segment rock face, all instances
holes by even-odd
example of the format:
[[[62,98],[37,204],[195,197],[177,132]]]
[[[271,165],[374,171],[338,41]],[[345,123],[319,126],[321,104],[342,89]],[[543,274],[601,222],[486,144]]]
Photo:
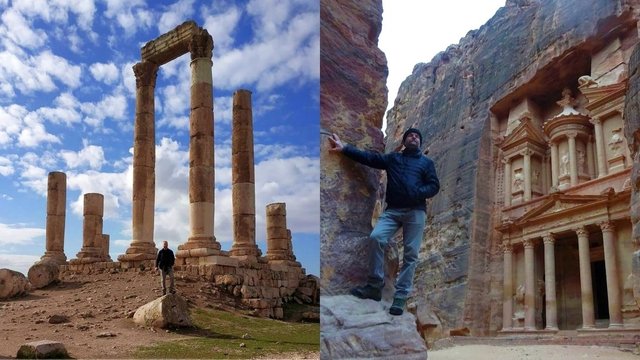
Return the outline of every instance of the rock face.
[[[31,342],[21,346],[17,353],[16,357],[20,359],[66,359],[70,358],[64,345],[60,342],[45,340]]]
[[[26,294],[31,289],[31,285],[26,277],[22,273],[15,271],[7,269],[0,269],[0,299],[5,299],[17,296]]]
[[[430,202],[428,224],[417,272],[415,299],[419,307],[430,306],[441,321],[444,330],[468,327],[473,335],[486,335],[499,329],[502,306],[502,252],[499,248],[495,228],[499,220],[495,214],[495,178],[492,124],[497,100],[506,102],[528,86],[528,91],[541,93],[542,89],[554,94],[562,92],[556,85],[584,75],[591,65],[581,63],[593,49],[601,48],[606,33],[615,29],[635,29],[638,0],[581,0],[520,1],[510,0],[479,30],[470,31],[457,45],[452,45],[427,63],[416,64],[412,73],[402,84],[388,117],[386,152],[398,147],[404,129],[414,125],[422,131],[430,156],[436,163],[442,191]],[[633,176],[634,191],[639,190],[637,162],[638,94],[638,82],[637,75],[630,80],[627,98],[627,138],[635,140],[633,150],[635,162]],[[632,222],[637,223],[640,214],[638,196],[636,191],[633,200]],[[560,68],[553,64],[566,57],[575,58],[572,66]],[[636,51],[635,65],[630,64],[630,71],[636,71],[638,59]],[[634,233],[635,240],[640,236],[636,227]]]
[[[416,331],[416,319],[413,314],[406,312],[400,316],[393,316],[388,313],[389,303],[358,299],[352,296],[340,295],[336,296],[323,296],[321,306],[321,358],[334,359],[356,358],[399,359],[427,359],[427,349],[423,340]]]
[[[38,289],[46,286],[59,280],[59,265],[51,260],[42,260],[37,262],[31,266],[28,272],[28,278],[34,289]]]
[[[175,294],[170,294],[161,297],[138,308],[134,314],[133,318],[135,323],[145,326],[150,326],[159,328],[178,327],[188,327],[193,325],[189,315],[188,305],[183,298]]]
[[[350,287],[366,280],[367,256],[366,241],[371,231],[371,220],[380,186],[381,172],[358,164],[338,154],[328,152],[328,135],[335,133],[346,143],[350,143],[369,150],[382,151],[384,147],[381,126],[387,102],[386,78],[388,74],[386,58],[377,45],[381,25],[382,5],[380,0],[354,1],[323,0],[321,6],[321,121],[322,134],[321,149],[321,287],[323,294],[343,292]]]

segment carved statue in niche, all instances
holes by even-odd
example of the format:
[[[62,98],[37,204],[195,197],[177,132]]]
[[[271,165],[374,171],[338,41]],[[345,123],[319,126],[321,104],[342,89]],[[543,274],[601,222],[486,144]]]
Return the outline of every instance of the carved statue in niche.
[[[536,168],[533,172],[532,177],[532,184],[535,185],[540,185],[540,171],[537,169]]]
[[[610,149],[614,155],[620,155],[621,151],[621,148],[623,140],[621,134],[620,136],[621,128],[617,128],[613,130],[612,131],[612,135],[608,144],[610,148]]]
[[[561,158],[561,162],[560,166],[561,166],[560,174],[563,175],[568,175],[569,173],[569,154],[567,150],[566,152],[564,152]]]
[[[514,191],[517,191],[522,190],[524,178],[523,176],[522,169],[516,169],[513,178],[513,184],[512,184]]]
[[[524,319],[525,315],[524,306],[525,288],[523,284],[520,284],[517,288],[514,296],[515,310],[513,318],[514,322],[514,326],[518,327],[522,327],[524,324]]]
[[[578,166],[578,171],[580,172],[584,172],[585,166],[585,153],[583,150],[579,149],[577,150]]]

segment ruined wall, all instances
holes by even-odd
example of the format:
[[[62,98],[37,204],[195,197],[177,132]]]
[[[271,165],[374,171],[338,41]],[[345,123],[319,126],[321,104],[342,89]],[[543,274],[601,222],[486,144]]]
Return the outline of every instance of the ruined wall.
[[[634,22],[631,7],[638,1],[612,0],[510,0],[479,30],[469,32],[457,45],[452,45],[428,63],[415,65],[413,73],[402,83],[393,107],[388,114],[387,152],[399,145],[403,130],[414,123],[423,133],[431,156],[436,163],[442,187],[440,192],[430,203],[426,241],[422,250],[416,283],[418,308],[429,303],[445,330],[467,326],[475,335],[485,335],[500,328],[501,315],[502,253],[498,247],[499,237],[494,229],[496,223],[494,189],[499,180],[494,178],[496,150],[492,140],[492,110],[498,100],[509,102],[509,96],[522,91],[527,86],[536,88],[527,90],[542,93],[546,90],[557,93],[558,79],[578,78],[582,69],[556,68],[554,64],[566,56],[582,57],[600,46],[604,35],[627,23]]]
[[[321,285],[323,295],[342,293],[354,285],[362,283],[366,279],[367,257],[366,241],[371,230],[371,219],[378,194],[381,172],[355,163],[340,154],[328,152],[328,134],[335,133],[346,143],[354,144],[361,148],[379,151],[384,151],[383,136],[381,129],[384,112],[387,106],[387,89],[385,84],[388,73],[386,58],[377,45],[382,19],[382,0],[355,1],[321,0],[321,126],[322,130],[321,153]]]

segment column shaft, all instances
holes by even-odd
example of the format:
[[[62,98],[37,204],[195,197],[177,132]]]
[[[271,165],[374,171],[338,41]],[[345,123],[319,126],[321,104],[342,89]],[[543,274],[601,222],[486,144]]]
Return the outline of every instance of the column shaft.
[[[602,124],[600,119],[592,119],[592,123],[594,124],[594,128],[596,145],[596,156],[598,171],[598,177],[602,177],[607,175],[607,166],[605,156],[605,142],[603,137],[603,133]]]
[[[589,238],[588,233],[584,227],[582,227],[576,230],[578,238],[580,271],[581,295],[582,310],[583,328],[595,328],[593,297],[592,283],[591,266],[590,255]]]
[[[544,237],[545,282],[546,312],[546,330],[558,330],[557,319],[557,310],[555,264],[555,255],[554,246],[555,240],[551,234]]]
[[[508,208],[511,204],[511,168],[511,163],[510,158],[506,158],[505,160],[504,158],[504,166],[505,164],[504,171],[504,206]]]
[[[528,201],[531,200],[531,151],[525,151],[524,156],[524,201]]]
[[[48,259],[53,260],[61,264],[66,263],[66,256],[64,253],[64,240],[66,209],[66,174],[62,172],[49,172],[48,177],[47,202],[46,229],[46,250],[42,260]]]
[[[552,186],[557,187],[558,185],[558,172],[559,170],[558,147],[557,143],[553,142],[551,144],[551,170]]]
[[[591,179],[595,179],[594,156],[594,148],[592,140],[588,140],[590,141],[587,141],[586,149],[587,157],[586,155],[587,163],[587,170],[589,175]]]
[[[504,262],[503,275],[503,330],[507,330],[513,328],[513,283],[512,246],[507,242],[503,242],[503,258]]]
[[[618,268],[616,252],[616,237],[614,225],[610,222],[601,223],[601,227],[603,235],[603,242],[605,262],[605,269],[606,275],[610,322],[609,327],[622,327],[623,325],[621,310],[620,288],[619,283]]]
[[[576,136],[572,135],[568,137],[569,152],[570,170],[570,181],[572,187],[578,184],[578,177],[576,153]]]
[[[524,248],[525,284],[525,297],[524,301],[525,311],[525,330],[535,330],[535,295],[534,262],[534,247],[533,242],[530,238],[524,241]]]
[[[273,203],[266,206],[266,210],[267,216],[266,220],[267,226],[267,258],[270,260],[290,260],[289,237],[289,232],[287,231],[286,220],[286,203]]]

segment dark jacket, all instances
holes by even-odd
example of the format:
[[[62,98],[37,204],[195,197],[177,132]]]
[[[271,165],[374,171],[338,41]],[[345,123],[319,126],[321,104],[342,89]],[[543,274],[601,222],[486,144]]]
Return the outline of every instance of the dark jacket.
[[[419,149],[412,150],[406,149],[402,153],[397,152],[386,154],[360,150],[351,145],[346,145],[343,149],[343,154],[360,163],[374,168],[387,170],[387,178],[386,201],[388,208],[409,208],[426,210],[425,200],[434,196],[439,192],[440,187],[433,161],[421,153]]]
[[[172,250],[170,249],[166,249],[162,248],[158,253],[157,255],[156,262],[155,264],[157,268],[167,271],[168,269],[173,267],[175,260],[174,254]]]

